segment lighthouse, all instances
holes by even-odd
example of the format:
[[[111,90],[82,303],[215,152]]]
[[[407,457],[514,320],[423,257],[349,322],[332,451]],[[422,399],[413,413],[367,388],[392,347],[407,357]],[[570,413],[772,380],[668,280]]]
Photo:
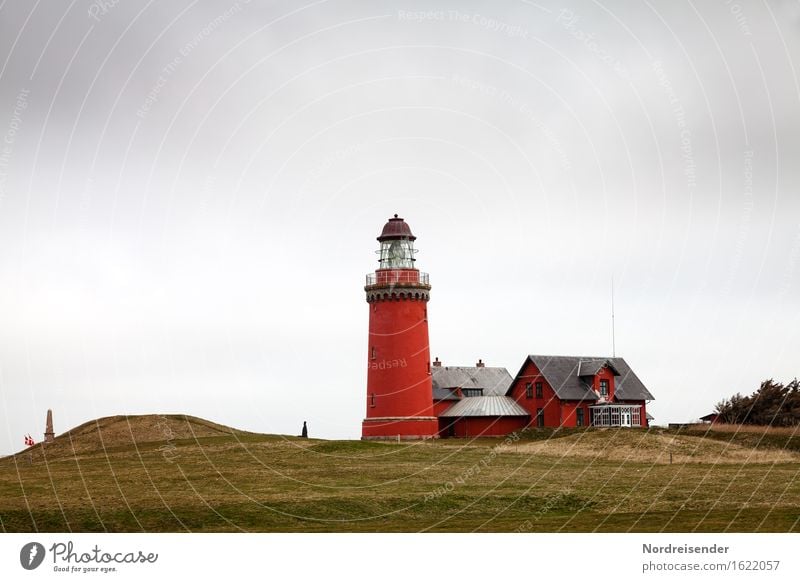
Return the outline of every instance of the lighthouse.
[[[407,223],[396,214],[385,225],[379,237],[378,268],[367,276],[365,289],[369,312],[369,337],[367,357],[367,382],[366,417],[362,424],[362,439],[416,439],[435,438],[438,434],[438,422],[433,410],[431,368],[428,329],[427,306],[430,296],[429,276],[415,268],[414,243],[416,239]]]

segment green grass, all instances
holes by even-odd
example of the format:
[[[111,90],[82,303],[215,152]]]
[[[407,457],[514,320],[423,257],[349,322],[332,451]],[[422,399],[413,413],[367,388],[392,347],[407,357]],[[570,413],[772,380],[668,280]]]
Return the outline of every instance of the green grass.
[[[513,445],[501,453],[496,450],[499,440],[421,442],[398,444],[352,441],[325,441],[243,433],[222,427],[219,434],[195,438],[174,438],[166,451],[162,440],[106,443],[106,450],[83,441],[77,456],[63,442],[36,454],[31,465],[26,453],[0,460],[0,528],[4,531],[451,531],[800,531],[800,462],[655,464],[516,452]],[[588,432],[582,431],[526,431],[519,443],[546,441]],[[633,442],[640,442],[648,432],[632,430],[628,433]],[[169,422],[195,422],[179,416]],[[784,445],[759,442],[760,448]],[[91,430],[80,438],[91,439]]]

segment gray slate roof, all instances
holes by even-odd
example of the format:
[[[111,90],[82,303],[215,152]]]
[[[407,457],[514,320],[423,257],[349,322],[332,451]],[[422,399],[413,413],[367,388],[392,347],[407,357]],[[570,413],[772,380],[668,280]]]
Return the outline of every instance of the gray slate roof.
[[[442,388],[433,388],[433,401],[454,400],[458,400],[461,398],[457,395],[454,392],[448,389]]]
[[[431,372],[434,391],[438,389],[455,388],[482,388],[484,396],[502,396],[506,394],[513,380],[506,368],[497,367],[431,366]]]
[[[654,400],[653,396],[634,373],[623,358],[529,355],[518,372],[518,377],[529,360],[534,362],[548,383],[554,390],[559,398],[563,400],[598,400],[598,396],[580,374],[586,371],[581,362],[591,362],[590,366],[598,362],[603,363],[608,361],[619,374],[615,379],[615,400]]]
[[[440,415],[442,417],[477,417],[510,416],[529,416],[529,413],[516,402],[513,398],[506,396],[484,396],[480,397],[471,397],[463,398]]]

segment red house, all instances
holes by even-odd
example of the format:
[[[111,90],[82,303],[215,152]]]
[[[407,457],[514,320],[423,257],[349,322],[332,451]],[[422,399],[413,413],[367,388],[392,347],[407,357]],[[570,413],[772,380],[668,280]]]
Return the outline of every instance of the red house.
[[[648,426],[646,404],[654,398],[623,358],[529,355],[521,367],[506,394],[528,411],[532,418],[532,425],[540,427],[577,426],[630,427]]]
[[[648,427],[647,402],[654,398],[622,358],[611,358],[529,355],[513,380],[505,368],[487,367],[480,360],[475,367],[443,366],[437,357],[432,369],[434,413],[439,419],[439,437],[504,436],[527,427],[571,427],[588,426],[611,427]]]

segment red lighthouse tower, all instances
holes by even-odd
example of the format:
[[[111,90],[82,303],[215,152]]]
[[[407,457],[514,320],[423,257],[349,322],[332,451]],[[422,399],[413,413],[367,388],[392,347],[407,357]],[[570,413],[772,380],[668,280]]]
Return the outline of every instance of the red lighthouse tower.
[[[438,422],[433,411],[427,309],[431,289],[427,273],[422,273],[414,267],[414,237],[408,224],[395,214],[385,225],[381,234],[377,239],[380,243],[378,269],[367,277],[365,289],[369,310],[369,333],[366,417],[362,425],[362,439],[386,439],[399,437],[405,439],[435,438],[438,433]]]

